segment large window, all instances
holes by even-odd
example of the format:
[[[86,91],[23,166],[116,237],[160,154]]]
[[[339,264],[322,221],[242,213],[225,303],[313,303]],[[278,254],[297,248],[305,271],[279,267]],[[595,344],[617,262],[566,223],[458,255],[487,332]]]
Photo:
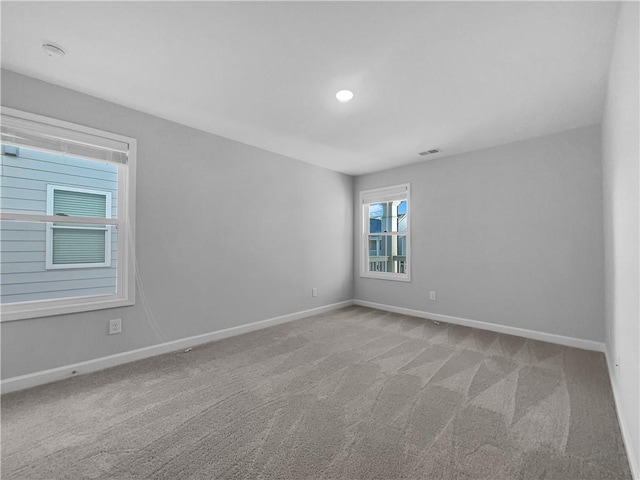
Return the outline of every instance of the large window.
[[[405,281],[410,281],[410,240],[409,217],[409,184],[395,186],[363,191],[360,194],[362,225],[361,258],[360,276],[364,277]]]
[[[2,107],[2,149],[0,207],[0,252],[2,320],[6,321],[115,307],[133,304],[135,292],[134,230],[135,140],[130,138]]]

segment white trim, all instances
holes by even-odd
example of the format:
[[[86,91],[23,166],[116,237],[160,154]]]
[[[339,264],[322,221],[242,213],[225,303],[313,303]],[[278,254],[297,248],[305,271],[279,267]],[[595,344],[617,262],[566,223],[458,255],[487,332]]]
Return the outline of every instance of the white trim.
[[[385,201],[406,199],[408,194],[410,184],[408,183],[390,186],[380,187],[360,191],[360,195],[361,203],[366,204],[381,202]]]
[[[69,131],[64,133],[74,137],[73,132],[78,132],[76,141],[83,142],[87,134],[99,137],[105,142],[103,146],[107,146],[109,140],[126,143],[128,147],[126,163],[112,162],[118,165],[118,189],[119,193],[116,220],[90,218],[88,222],[79,217],[64,218],[46,215],[12,214],[6,213],[0,214],[0,219],[17,221],[79,223],[117,225],[119,237],[119,244],[116,293],[112,295],[99,295],[3,304],[0,322],[11,321],[127,306],[135,305],[135,187],[137,148],[136,139],[52,118],[4,107],[0,107],[1,114],[39,123],[57,128],[63,128]]]
[[[407,272],[406,274],[387,272],[361,272],[360,277],[364,278],[395,281],[404,282],[411,282],[411,279]]]
[[[610,380],[611,388],[613,393],[615,408],[627,457],[633,479],[640,480],[640,466],[638,463],[640,460],[637,456],[636,452],[633,451],[631,447],[632,444],[630,434],[621,416],[619,407],[620,403],[616,385],[613,380],[615,373],[615,363],[611,360],[611,356],[607,347],[604,351]]]
[[[15,109],[8,107],[0,106],[0,114],[52,126],[87,134],[102,138],[107,142],[115,140],[127,144],[131,151],[131,142],[132,138],[112,132],[108,132],[90,127],[53,118],[41,115]],[[115,145],[104,144],[103,148],[115,148]],[[76,139],[80,141],[84,140],[84,137]],[[72,137],[70,140],[74,140]]]
[[[359,191],[359,200],[361,223],[361,239],[359,243],[360,253],[360,260],[359,277],[365,278],[406,282],[411,282],[411,216],[410,183],[396,185]],[[369,266],[369,235],[377,235],[378,233],[382,236],[406,236],[406,252],[405,273],[381,272],[372,272],[368,270]],[[390,198],[401,201],[406,200],[407,208],[406,212],[407,222],[407,229],[403,232],[369,232],[370,227],[368,207],[371,203],[386,201],[390,201]]]
[[[422,318],[460,325],[512,335],[578,348],[600,352],[605,352],[605,343],[548,333],[492,323],[433,313],[371,302],[355,299],[353,304],[357,305]]]
[[[55,225],[51,222],[47,222],[46,233],[45,264],[46,270],[111,267],[111,227],[101,225],[94,227],[79,227]],[[93,263],[57,264],[53,263],[53,228],[68,228],[79,229],[104,230],[105,242],[104,262]],[[66,191],[104,196],[105,198],[105,219],[111,219],[112,199],[112,195],[110,191],[93,190],[89,189],[47,184],[47,191],[46,212],[48,216],[55,216],[54,207],[54,199],[56,191]],[[65,223],[65,217],[60,217],[60,219],[56,219],[56,223]]]
[[[122,364],[171,352],[258,330],[272,326],[297,320],[353,305],[353,300],[345,301],[276,317],[222,330],[180,339],[125,352],[29,374],[5,379],[0,382],[0,390],[3,394],[28,388],[68,378],[80,374],[84,374],[101,370]]]
[[[63,217],[52,215],[22,214],[15,213],[0,213],[0,220],[23,222],[36,222],[40,223],[47,222],[62,222],[70,224],[81,224],[110,225],[120,225],[120,221],[117,219],[103,219],[92,217]]]
[[[125,296],[110,295],[106,294],[104,295],[96,295],[77,297],[69,297],[60,299],[48,300],[36,300],[28,302],[19,302],[2,305],[2,313],[0,319],[0,323],[58,315],[114,308],[134,305],[134,302]]]

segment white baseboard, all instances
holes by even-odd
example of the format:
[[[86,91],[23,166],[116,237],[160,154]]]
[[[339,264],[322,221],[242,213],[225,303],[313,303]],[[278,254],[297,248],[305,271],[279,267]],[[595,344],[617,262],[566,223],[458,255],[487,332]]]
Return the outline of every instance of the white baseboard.
[[[628,429],[620,413],[620,403],[616,385],[613,380],[615,373],[615,364],[612,359],[608,349],[606,349],[605,354],[610,380],[611,387],[613,394],[617,417],[626,451],[632,476],[634,480],[640,480],[640,458],[638,458],[637,453],[632,450],[631,445],[632,445]]]
[[[613,381],[615,365],[612,361],[605,343],[530,330],[480,321],[422,311],[354,299],[353,304],[386,311],[449,323],[498,332],[573,347],[600,352],[605,354],[617,416],[633,479],[640,480],[640,459],[632,450],[628,428],[621,418],[619,408],[620,402],[616,387]]]
[[[605,352],[605,343],[554,334],[486,322],[440,314],[433,313],[371,302],[355,299],[353,304],[391,312],[449,323],[523,337],[541,341],[589,350],[601,352]]]
[[[342,302],[272,318],[235,327],[176,340],[86,361],[20,376],[5,379],[0,382],[0,392],[7,393],[20,390],[83,374],[101,370],[122,364],[226,338],[323,313],[355,304],[381,310],[477,328],[580,348],[602,352],[606,352],[604,343],[580,339],[462,318],[359,300],[350,300]]]
[[[73,364],[2,380],[0,384],[0,390],[3,394],[53,382],[81,374],[90,373],[130,362],[187,348],[285,323],[334,310],[352,305],[357,305],[391,312],[513,335],[573,347],[596,351],[605,353],[617,415],[633,478],[640,480],[640,461],[630,449],[628,429],[622,421],[619,410],[619,396],[613,382],[614,366],[604,343],[485,322],[365,301],[355,299],[315,308],[204,334],[189,337]]]
[[[0,390],[2,394],[20,390],[56,381],[78,375],[97,371],[130,362],[179,350],[242,334],[272,326],[297,320],[352,305],[353,301],[349,300],[341,302],[293,313],[226,329],[185,338],[103,357],[20,376],[5,379],[0,382]]]

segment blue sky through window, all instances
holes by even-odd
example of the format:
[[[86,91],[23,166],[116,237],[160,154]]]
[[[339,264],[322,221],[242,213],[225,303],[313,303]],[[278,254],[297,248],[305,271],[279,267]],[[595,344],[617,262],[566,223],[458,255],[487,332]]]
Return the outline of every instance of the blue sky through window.
[[[370,218],[375,218],[383,216],[383,205],[380,203],[372,203],[369,208],[370,212]],[[407,203],[405,199],[398,205],[398,209],[397,213],[400,215],[406,214],[407,210]]]
[[[382,232],[382,219],[384,210],[382,203],[373,203],[369,205],[369,215],[370,219],[369,232],[374,233]],[[407,203],[405,199],[398,206],[397,211],[397,215],[400,216],[406,215],[407,209]],[[399,231],[406,231],[406,220],[399,219]]]
[[[370,218],[382,217],[383,213],[383,208],[382,204],[378,203],[373,203],[375,204],[370,204],[369,208],[370,212]]]

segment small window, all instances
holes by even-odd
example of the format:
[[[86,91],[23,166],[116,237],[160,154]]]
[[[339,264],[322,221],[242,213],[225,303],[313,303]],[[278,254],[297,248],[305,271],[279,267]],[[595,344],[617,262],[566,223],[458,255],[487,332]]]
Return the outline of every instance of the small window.
[[[362,219],[361,266],[360,273],[361,277],[406,281],[410,281],[410,251],[409,208],[409,184],[361,191],[360,198]]]
[[[79,225],[66,225],[58,223],[48,223],[46,243],[46,269],[81,268],[111,267],[111,226]],[[111,218],[111,192],[90,190],[59,186],[47,185],[47,215],[70,217]]]

